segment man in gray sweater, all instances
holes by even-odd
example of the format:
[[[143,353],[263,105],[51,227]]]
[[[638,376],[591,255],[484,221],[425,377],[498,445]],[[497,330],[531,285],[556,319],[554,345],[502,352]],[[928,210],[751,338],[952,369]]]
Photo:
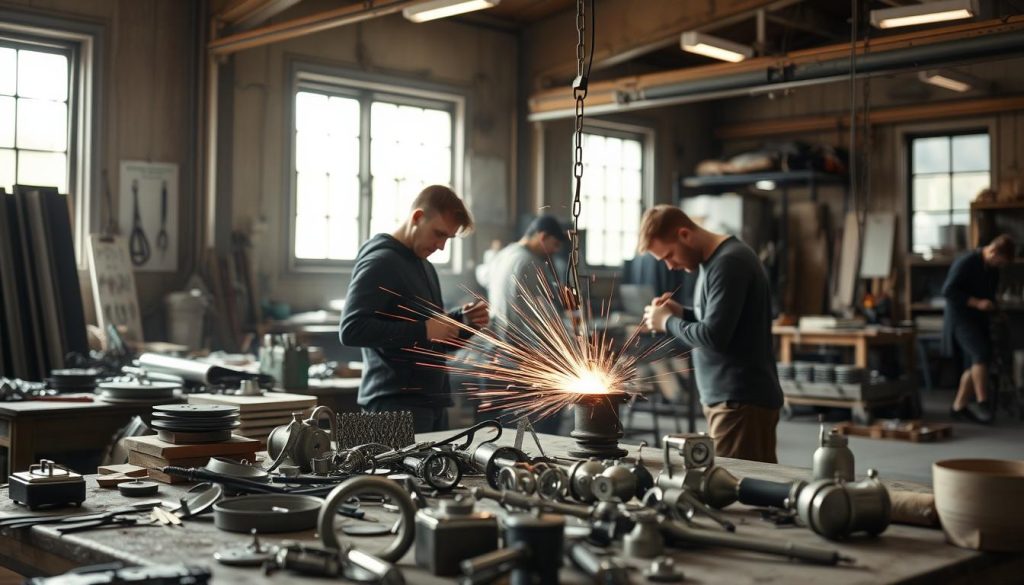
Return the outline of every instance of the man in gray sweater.
[[[639,252],[649,252],[672,269],[698,273],[692,312],[670,299],[670,292],[655,299],[645,310],[645,323],[652,331],[667,332],[691,349],[697,384],[710,435],[715,439],[717,456],[776,463],[776,428],[783,399],[776,369],[771,330],[771,294],[765,270],[753,250],[736,238],[707,231],[698,226],[680,208],[658,204],[643,215],[639,238]]]

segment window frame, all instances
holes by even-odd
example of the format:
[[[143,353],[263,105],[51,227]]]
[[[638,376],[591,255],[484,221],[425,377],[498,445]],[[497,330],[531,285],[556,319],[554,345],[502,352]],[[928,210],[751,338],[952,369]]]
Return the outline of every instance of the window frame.
[[[452,187],[463,199],[468,207],[472,208],[471,197],[464,192],[465,124],[468,107],[465,93],[453,87],[392,76],[363,73],[341,68],[293,60],[289,64],[288,79],[289,94],[286,100],[285,129],[287,158],[284,191],[287,195],[284,199],[285,234],[288,250],[286,256],[286,271],[290,273],[350,274],[354,266],[354,260],[302,259],[295,256],[296,219],[297,204],[295,122],[295,96],[297,92],[306,89],[336,96],[357,99],[360,103],[360,194],[359,245],[374,234],[369,233],[372,208],[372,177],[370,173],[370,135],[364,135],[364,130],[370,127],[371,104],[375,101],[442,109],[447,109],[452,114]],[[463,272],[465,265],[463,238],[455,237],[451,243],[450,262],[433,264],[440,274],[453,274]]]
[[[986,118],[959,121],[950,123],[913,125],[900,127],[896,134],[902,158],[900,169],[904,192],[906,240],[905,244],[907,253],[914,254],[913,247],[913,140],[921,138],[949,137],[976,134],[988,134],[988,172],[991,186],[998,183],[997,170],[996,166],[998,142],[995,131],[996,125],[993,119]],[[968,245],[970,245],[971,214],[968,208]]]
[[[653,205],[655,186],[655,148],[657,133],[653,127],[635,124],[591,118],[584,120],[583,133],[625,139],[638,140],[641,144],[641,177],[640,216]],[[619,274],[623,265],[615,266],[590,264],[586,258],[586,242],[584,237],[581,250],[581,264],[589,274]],[[571,178],[571,186],[575,189],[575,178]],[[586,149],[582,155],[586,163]],[[582,180],[587,181],[586,173]],[[576,143],[571,141],[571,146]]]
[[[67,196],[71,197],[73,210],[72,225],[77,267],[81,270],[87,269],[86,242],[89,234],[98,228],[101,213],[99,197],[93,196],[100,192],[98,169],[101,165],[103,119],[101,107],[104,76],[104,27],[99,24],[33,13],[27,13],[11,10],[0,22],[0,42],[7,46],[67,54],[69,64],[68,123],[68,159]]]

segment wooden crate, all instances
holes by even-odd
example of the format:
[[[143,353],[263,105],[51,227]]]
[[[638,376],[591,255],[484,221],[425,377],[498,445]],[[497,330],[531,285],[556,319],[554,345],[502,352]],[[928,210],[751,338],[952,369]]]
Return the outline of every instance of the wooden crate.
[[[859,436],[877,439],[895,439],[916,442],[930,442],[948,438],[952,436],[952,425],[947,423],[930,423],[920,420],[882,420],[868,426],[858,425],[851,422],[840,423],[834,426],[840,434],[851,436]]]

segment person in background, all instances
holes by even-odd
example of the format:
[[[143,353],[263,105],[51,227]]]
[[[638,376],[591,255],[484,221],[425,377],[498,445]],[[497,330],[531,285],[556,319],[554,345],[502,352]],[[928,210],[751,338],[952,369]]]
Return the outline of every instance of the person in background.
[[[471,232],[474,220],[461,199],[449,187],[434,185],[424,189],[413,201],[407,219],[390,234],[377,234],[362,245],[356,259],[345,303],[339,334],[342,344],[362,348],[364,367],[357,402],[367,412],[409,410],[413,415],[415,433],[447,430],[447,407],[452,406],[448,374],[437,367],[446,361],[410,352],[411,348],[424,348],[442,352],[452,350],[451,342],[468,334],[456,325],[437,317],[428,318],[420,314],[427,307],[437,310],[444,306],[437,272],[427,258],[436,251],[443,250],[448,240]],[[478,329],[486,326],[490,320],[486,304],[479,301],[448,312],[449,317]]]
[[[1010,236],[1004,234],[995,238],[987,245],[963,255],[953,262],[942,289],[942,294],[946,301],[943,332],[943,350],[946,355],[961,356],[964,368],[956,396],[951,406],[951,417],[956,420],[971,420],[984,424],[992,423],[994,412],[987,394],[988,367],[992,354],[989,326],[989,315],[996,307],[996,296],[1000,268],[1013,260],[1016,245]],[[970,402],[972,394],[976,401]]]
[[[557,283],[552,282],[551,269],[544,267],[552,256],[558,253],[567,241],[566,231],[554,216],[546,214],[537,217],[531,222],[520,239],[506,246],[491,260],[488,277],[488,302],[492,315],[498,325],[495,329],[496,335],[507,340],[509,330],[524,330],[525,325],[521,316],[514,308],[522,304],[520,284],[535,296],[542,294],[540,286],[551,286],[557,292]],[[557,434],[560,423],[560,414],[554,414],[540,421],[531,421],[538,432]],[[549,282],[541,282],[543,277]]]
[[[710,232],[695,224],[680,208],[658,204],[645,212],[640,229],[638,252],[649,252],[672,269],[698,273],[692,312],[670,298],[670,291],[655,299],[645,310],[645,325],[653,331],[666,332],[691,348],[697,386],[710,434],[715,440],[717,456],[776,463],[776,429],[783,397],[777,374],[771,334],[771,295],[767,275],[755,252],[735,237]]]

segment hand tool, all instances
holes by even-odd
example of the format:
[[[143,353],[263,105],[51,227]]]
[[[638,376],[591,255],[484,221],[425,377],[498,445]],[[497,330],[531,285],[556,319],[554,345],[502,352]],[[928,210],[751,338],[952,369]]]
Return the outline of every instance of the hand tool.
[[[156,241],[156,245],[160,250],[162,256],[166,253],[168,246],[168,234],[166,230],[167,212],[168,197],[167,190],[167,182],[164,180],[161,187],[161,204],[160,227]]]
[[[133,179],[131,188],[133,197],[133,224],[129,240],[130,259],[134,265],[139,266],[146,263],[150,257],[150,245],[143,228],[139,209],[138,188],[138,179]]]

